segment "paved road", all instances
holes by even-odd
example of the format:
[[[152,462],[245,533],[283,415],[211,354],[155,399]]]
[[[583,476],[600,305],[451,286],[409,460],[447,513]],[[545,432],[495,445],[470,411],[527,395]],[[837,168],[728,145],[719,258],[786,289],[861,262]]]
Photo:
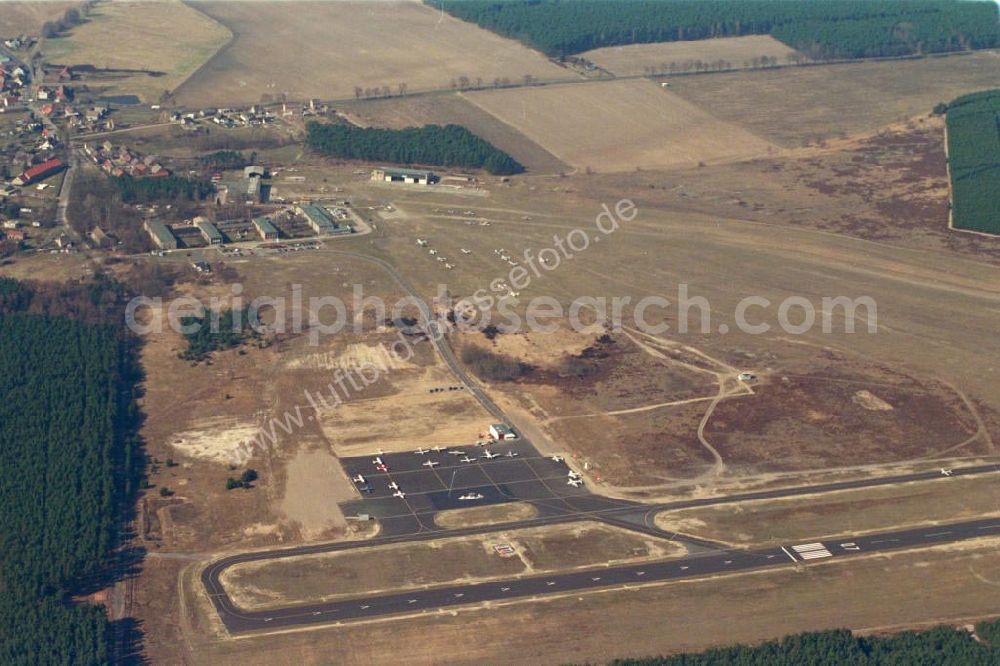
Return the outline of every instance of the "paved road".
[[[367,619],[389,615],[426,612],[455,606],[593,589],[629,586],[771,567],[801,566],[819,560],[834,560],[867,554],[942,544],[1000,534],[1000,522],[996,518],[938,526],[889,532],[861,537],[848,536],[807,544],[790,544],[774,548],[715,553],[694,558],[679,559],[475,584],[469,584],[350,599],[335,602],[251,612],[235,609],[224,595],[213,594],[213,599],[228,630],[233,633],[350,620]]]

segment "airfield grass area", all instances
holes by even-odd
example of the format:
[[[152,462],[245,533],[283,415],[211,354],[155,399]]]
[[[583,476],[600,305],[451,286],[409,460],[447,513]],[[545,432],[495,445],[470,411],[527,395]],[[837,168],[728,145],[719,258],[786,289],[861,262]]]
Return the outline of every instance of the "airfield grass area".
[[[873,132],[891,123],[918,115],[927,115],[935,105],[966,93],[1000,86],[999,54],[993,50],[960,55],[905,60],[760,70],[672,78],[670,90],[717,117],[786,147],[802,146],[803,142],[849,134]]]
[[[250,610],[299,604],[318,603],[364,594],[384,593],[461,582],[474,582],[612,563],[678,556],[685,551],[679,546],[614,527],[590,522],[506,531],[498,533],[406,543],[235,565],[222,574],[221,581],[233,600],[242,608]],[[517,550],[516,556],[504,557],[494,552],[493,545],[509,544]]]
[[[123,71],[106,73],[88,80],[88,86],[107,95],[136,95],[148,103],[157,102],[164,91],[172,91],[224,46],[232,35],[224,26],[178,0],[157,0],[153,2],[117,2],[100,4],[93,9],[84,23],[74,28],[64,36],[45,40],[44,49],[47,62],[69,65],[92,65],[99,69]]]
[[[5,38],[17,36],[21,34],[38,35],[44,22],[60,18],[66,10],[78,6],[78,2],[69,2],[51,1],[47,2],[29,1],[25,2],[14,0],[3,2],[2,9],[0,13],[0,34]]]
[[[777,500],[766,500],[661,512],[655,519],[660,528],[742,546],[755,546],[815,540],[831,536],[842,536],[973,519],[979,517],[1000,515],[1000,488],[995,474],[917,482],[877,488],[839,492]]]
[[[992,90],[959,98],[949,103],[947,114],[949,171],[951,178],[952,206],[952,224],[955,228],[985,233],[1000,234],[1000,207],[997,203],[996,193],[1000,183],[1000,90]]]
[[[293,100],[354,98],[354,88],[389,87],[394,94],[402,83],[411,92],[427,89],[448,89],[452,80],[464,76],[474,83],[478,78],[490,85],[497,76],[519,82],[525,74],[541,79],[566,78],[567,72],[530,49],[415,2],[297,2],[292,11],[284,3],[196,2],[191,5],[229,27],[236,40],[177,93],[179,102],[191,105],[257,103],[265,94],[275,98],[285,93]]]
[[[778,64],[786,64],[789,57],[797,51],[768,35],[750,35],[748,36],[604,47],[578,54],[583,58],[618,76],[643,75],[651,73],[666,74],[685,71],[685,64],[697,61],[707,65],[721,60],[727,63],[726,69],[741,69],[750,67],[754,60],[764,57],[777,59]]]
[[[455,509],[437,512],[434,516],[435,524],[440,527],[452,529],[474,526],[488,525],[532,519],[536,517],[538,513],[536,508],[532,504],[521,502],[506,503],[460,509]]]
[[[525,664],[541,664],[606,660],[682,652],[784,636],[791,632],[845,627],[868,633],[947,623],[959,624],[996,615],[996,576],[1000,561],[996,539],[983,539],[956,545],[811,566],[797,571],[791,564],[785,569],[630,589],[549,597],[529,602],[515,602],[498,608],[458,610],[457,623],[444,625],[437,614],[384,623],[366,623],[230,640],[218,635],[210,602],[202,596],[194,567],[183,576],[182,588],[186,600],[182,614],[189,639],[157,642],[152,651],[163,658],[189,655],[197,663],[237,664],[264,657],[301,661],[332,660],[346,664],[363,664],[398,659],[399,644],[407,645],[407,658],[414,663],[474,664],[496,659]],[[179,636],[167,614],[149,619],[157,629]],[[167,577],[157,590],[176,591],[176,577]],[[510,640],[516,627],[517,641]]]
[[[768,154],[771,144],[735,124],[720,121],[708,112],[650,81],[642,80],[619,80],[578,84],[467,93],[466,98],[518,130],[559,158],[580,170],[589,169],[596,172],[634,171],[638,168],[666,168],[745,159]]]

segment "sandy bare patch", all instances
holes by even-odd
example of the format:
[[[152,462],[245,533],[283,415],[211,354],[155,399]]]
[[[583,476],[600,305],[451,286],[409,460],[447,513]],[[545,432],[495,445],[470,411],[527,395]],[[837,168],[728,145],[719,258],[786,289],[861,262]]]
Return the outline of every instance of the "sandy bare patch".
[[[591,83],[468,93],[466,98],[516,128],[560,159],[580,169],[589,168],[597,172],[629,171],[638,168],[671,167],[740,160],[768,154],[773,145],[734,125],[718,120],[704,110],[650,81],[644,80],[618,80]]]
[[[171,446],[186,455],[223,464],[238,464],[244,462],[246,447],[259,432],[258,426],[226,417],[199,420],[193,428],[174,435],[170,441]]]
[[[384,345],[370,345],[362,343],[351,343],[345,350],[337,351],[327,351],[294,358],[289,361],[286,367],[290,369],[333,370],[333,369],[354,370],[360,367],[375,367],[380,370],[400,370],[414,366],[398,356],[390,353]]]
[[[281,502],[281,511],[292,521],[298,524],[304,538],[311,539],[330,531],[343,529],[346,523],[337,503],[351,497],[342,471],[334,456],[322,449],[308,451],[301,450],[292,458],[286,469],[287,478],[284,497]]]
[[[867,390],[861,390],[852,395],[852,402],[870,411],[890,411],[894,409],[892,405]]]

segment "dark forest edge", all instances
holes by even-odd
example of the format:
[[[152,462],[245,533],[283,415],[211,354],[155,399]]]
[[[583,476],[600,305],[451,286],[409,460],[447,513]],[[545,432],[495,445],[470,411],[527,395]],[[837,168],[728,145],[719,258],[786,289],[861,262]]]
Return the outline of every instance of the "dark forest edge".
[[[952,664],[966,666],[990,665],[1000,663],[1000,620],[977,623],[974,634],[946,625],[923,631],[907,631],[885,636],[856,636],[848,630],[832,630],[797,634],[753,646],[740,645],[675,656],[614,660],[610,666],[909,666],[916,664]]]
[[[340,124],[326,124],[313,121],[307,124],[306,146],[323,155],[345,159],[385,162],[403,165],[417,165],[483,169],[494,175],[510,175],[524,172],[524,167],[510,156],[461,126],[451,124],[443,126],[431,125],[401,129],[362,128]]]
[[[1000,189],[1000,90],[991,90],[962,96],[934,110],[939,113],[946,113],[949,172],[951,183],[951,218],[954,228],[1000,235],[1000,198],[996,197]]]
[[[144,470],[144,456],[137,433],[141,417],[136,404],[141,378],[134,339],[126,332],[121,315],[128,294],[122,284],[100,274],[87,282],[58,285],[27,283],[0,277],[0,387],[0,421],[0,582],[0,664],[35,664],[48,663],[103,664],[134,659],[139,643],[137,630],[128,620],[110,622],[105,608],[77,599],[106,588],[137,565],[139,554],[126,548],[125,534]]]
[[[986,0],[815,0],[794,3],[786,0],[622,0],[614,3],[601,0],[424,0],[428,5],[507,37],[516,39],[553,57],[565,57],[601,47],[767,34],[816,60],[904,56],[998,47],[1000,40],[997,4]]]

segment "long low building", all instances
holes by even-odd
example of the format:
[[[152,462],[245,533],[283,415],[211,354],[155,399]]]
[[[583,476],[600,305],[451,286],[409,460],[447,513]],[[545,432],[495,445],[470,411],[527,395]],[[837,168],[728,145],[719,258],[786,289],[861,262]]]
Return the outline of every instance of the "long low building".
[[[195,220],[195,225],[199,230],[204,239],[211,245],[216,245],[224,243],[224,239],[221,233],[215,225],[207,219],[202,218]]]
[[[162,250],[170,250],[177,249],[178,245],[177,239],[168,227],[158,220],[150,219],[144,222],[144,228],[150,236],[154,244]]]
[[[264,240],[276,240],[279,236],[279,231],[272,223],[270,219],[266,215],[252,219],[252,223],[259,236]]]
[[[65,168],[65,164],[59,159],[51,159],[31,167],[13,179],[13,184],[20,186],[28,185],[37,182],[57,173]]]
[[[351,233],[352,229],[348,226],[343,226],[334,220],[328,211],[322,207],[314,204],[304,204],[295,208],[296,212],[304,217],[317,235],[334,235]]]
[[[433,172],[424,170],[405,169],[401,168],[379,167],[372,171],[371,180],[382,182],[401,182],[405,183],[427,185],[435,181],[435,176]]]

